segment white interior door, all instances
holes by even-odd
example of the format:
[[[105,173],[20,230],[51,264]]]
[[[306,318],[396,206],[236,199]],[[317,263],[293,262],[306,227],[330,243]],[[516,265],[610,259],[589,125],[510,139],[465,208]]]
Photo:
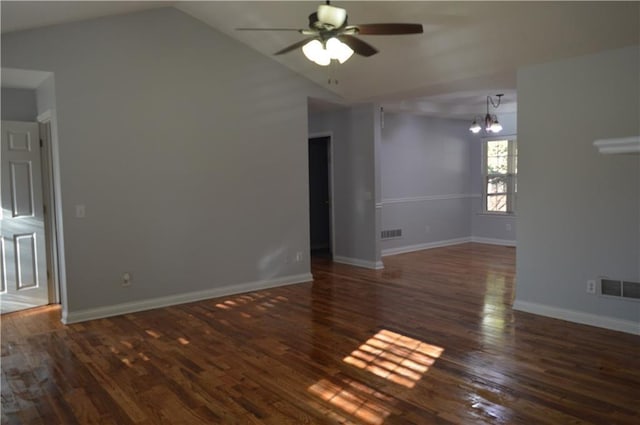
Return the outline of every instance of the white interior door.
[[[0,231],[1,235],[0,248],[1,273],[0,280],[0,300],[1,312],[5,313],[49,304],[46,270],[45,234],[43,204],[40,147],[37,123],[2,121],[2,146],[0,152],[0,196],[1,200]]]

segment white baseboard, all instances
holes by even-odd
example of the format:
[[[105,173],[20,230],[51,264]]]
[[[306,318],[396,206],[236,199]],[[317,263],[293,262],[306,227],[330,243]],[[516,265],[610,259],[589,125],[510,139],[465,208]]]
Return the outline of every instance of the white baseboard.
[[[513,305],[513,309],[516,310],[577,323],[589,325],[608,329],[632,334],[636,335],[640,335],[640,323],[636,322],[619,319],[571,310],[530,302],[516,300]]]
[[[490,238],[472,236],[471,238],[471,242],[472,242],[495,245],[509,246],[513,246],[513,247],[517,246],[517,241],[515,240],[510,240]]]
[[[387,256],[411,252],[422,250],[442,247],[454,245],[471,242],[471,238],[467,237],[462,237],[464,238],[459,238],[425,243],[400,247],[383,249],[382,252],[382,256]]]
[[[247,292],[266,289],[293,284],[312,281],[314,277],[309,273],[286,276],[272,279],[238,284],[217,288],[213,288],[205,290],[149,299],[113,305],[63,313],[62,322],[68,324],[142,311],[202,300],[226,296]]]
[[[347,257],[339,256],[334,256],[333,259],[334,262],[360,267],[377,270],[385,268],[381,260],[376,262],[365,260]]]

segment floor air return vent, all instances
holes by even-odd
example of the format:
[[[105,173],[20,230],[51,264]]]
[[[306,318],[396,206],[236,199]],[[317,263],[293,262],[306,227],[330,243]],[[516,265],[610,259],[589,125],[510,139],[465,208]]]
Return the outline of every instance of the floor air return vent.
[[[381,231],[381,239],[392,239],[401,238],[402,236],[402,229],[394,229],[390,230],[385,230]]]

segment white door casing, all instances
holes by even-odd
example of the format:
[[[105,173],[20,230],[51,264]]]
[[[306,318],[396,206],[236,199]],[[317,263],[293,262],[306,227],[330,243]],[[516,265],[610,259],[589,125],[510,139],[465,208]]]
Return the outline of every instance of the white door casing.
[[[2,121],[2,146],[0,150],[0,198],[1,202],[0,221],[0,308],[3,313],[49,304],[49,292],[47,283],[46,268],[45,234],[42,187],[40,145],[38,130],[38,123]]]

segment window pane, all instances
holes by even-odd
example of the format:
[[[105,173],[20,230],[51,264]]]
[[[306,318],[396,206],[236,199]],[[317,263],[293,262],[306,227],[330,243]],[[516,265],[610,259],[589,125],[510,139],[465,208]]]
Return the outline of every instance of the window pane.
[[[494,212],[507,212],[507,194],[501,195],[487,195],[487,211]]]
[[[509,164],[508,147],[509,143],[508,140],[500,140],[496,141],[487,141],[487,174],[504,174],[508,173]]]
[[[509,140],[496,140],[494,141],[487,141],[487,152],[488,156],[508,156],[508,146]]]
[[[507,174],[508,170],[508,156],[491,156],[487,158],[487,174]]]
[[[486,194],[507,193],[507,177],[495,177],[487,177],[487,189]]]

